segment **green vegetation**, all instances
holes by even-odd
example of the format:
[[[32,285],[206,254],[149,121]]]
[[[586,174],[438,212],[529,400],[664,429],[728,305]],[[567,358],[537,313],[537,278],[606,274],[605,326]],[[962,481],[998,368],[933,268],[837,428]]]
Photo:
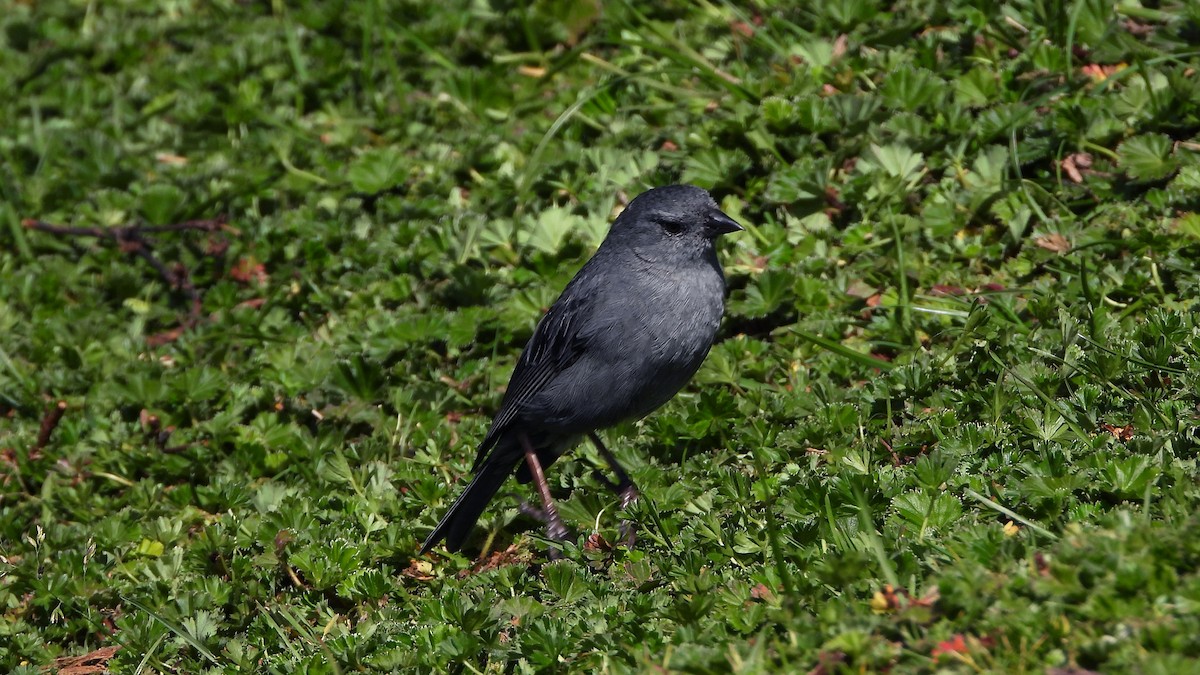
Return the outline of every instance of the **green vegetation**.
[[[1200,673],[1200,306],[1200,6],[1193,2],[917,2],[603,2],[311,2],[0,1],[0,467],[0,672],[30,673],[88,652],[115,672],[801,672]],[[551,564],[537,525],[515,510],[533,492],[516,484],[489,509],[466,555],[413,556],[459,488],[517,356],[538,317],[602,237],[614,210],[645,187],[680,181],[706,186],[748,229],[722,243],[731,299],[721,338],[695,382],[657,415],[606,436],[641,488],[638,548],[612,547],[622,515],[592,471],[604,464],[589,445],[554,466],[549,478],[581,540]]]

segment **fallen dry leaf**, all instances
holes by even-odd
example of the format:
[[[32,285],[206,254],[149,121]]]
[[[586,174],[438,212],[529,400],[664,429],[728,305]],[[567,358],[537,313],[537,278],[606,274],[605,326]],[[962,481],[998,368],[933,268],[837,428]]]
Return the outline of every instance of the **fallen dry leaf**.
[[[824,192],[824,198],[827,206],[826,213],[831,218],[835,217],[845,210],[846,206],[840,199],[840,192],[836,186],[827,186]]]
[[[57,658],[49,670],[59,675],[93,675],[108,672],[107,662],[121,649],[120,645],[101,648],[82,656]]]
[[[806,674],[808,675],[829,675],[835,672],[840,672],[841,666],[847,659],[846,654],[840,651],[828,652],[823,651],[818,654],[818,664]]]
[[[847,50],[847,34],[841,34],[834,41],[831,55],[833,60],[837,60],[844,56]]]
[[[1124,63],[1119,63],[1114,65],[1088,64],[1081,68],[1082,74],[1090,78],[1095,82],[1102,82],[1128,66]]]
[[[961,296],[967,294],[967,290],[961,287],[941,284],[935,284],[930,289],[931,295],[938,296]]]
[[[1052,252],[1063,254],[1071,249],[1071,244],[1062,234],[1054,233],[1035,238],[1034,243],[1039,247]]]
[[[1078,183],[1083,183],[1083,176],[1082,172],[1091,168],[1094,159],[1090,153],[1073,153],[1062,160],[1061,167],[1067,174],[1071,181]]]
[[[229,271],[229,276],[234,280],[240,283],[247,283],[254,282],[261,285],[267,283],[268,277],[263,264],[252,257],[243,257],[238,260]]]
[[[170,153],[160,152],[155,155],[156,161],[162,164],[177,166],[187,165],[188,161],[187,157]]]
[[[1118,427],[1103,422],[1102,428],[1109,433],[1115,438],[1122,441],[1127,441],[1131,439],[1134,434],[1134,430],[1132,425],[1126,425],[1122,427]]]
[[[148,336],[146,339],[147,346],[154,348],[168,344],[180,338],[188,328],[181,326],[176,328]]]
[[[401,571],[401,575],[419,581],[431,581],[436,578],[432,573],[433,565],[427,561],[412,559],[408,567]]]
[[[852,297],[863,299],[870,297],[878,292],[876,288],[859,279],[855,279],[848,284],[845,290],[846,294]]]
[[[584,550],[588,552],[599,552],[604,553],[612,550],[612,545],[598,532],[592,532],[585,541]]]
[[[730,24],[731,30],[736,34],[746,38],[752,38],[755,32],[755,28],[751,25],[745,22],[736,21]]]
[[[868,603],[874,613],[884,613],[897,610],[901,607],[900,600],[901,596],[905,596],[906,594],[903,588],[898,591],[890,584],[885,584],[882,590],[876,592]]]
[[[763,600],[769,602],[775,599],[775,594],[764,584],[760,583],[751,589],[751,598],[758,600]]]
[[[1130,34],[1140,37],[1143,37],[1154,32],[1155,26],[1145,23],[1140,23],[1128,17],[1123,23],[1123,25]]]
[[[919,598],[909,598],[913,606],[929,607],[933,607],[936,602],[940,599],[940,590],[938,586],[934,585],[928,588],[924,595]]]
[[[510,545],[506,550],[492,552],[486,559],[478,561],[474,567],[459,574],[460,578],[496,569],[505,566],[526,563],[532,555],[522,551],[515,545]]]
[[[1045,555],[1040,550],[1034,553],[1034,560],[1035,568],[1040,576],[1045,577],[1050,576],[1050,568],[1049,563]]]

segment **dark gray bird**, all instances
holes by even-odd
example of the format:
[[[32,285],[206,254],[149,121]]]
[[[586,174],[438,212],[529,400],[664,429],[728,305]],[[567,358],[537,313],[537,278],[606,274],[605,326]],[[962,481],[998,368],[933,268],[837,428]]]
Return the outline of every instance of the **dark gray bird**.
[[[490,500],[515,469],[520,482],[535,481],[544,508],[527,510],[544,520],[549,538],[560,540],[569,536],[546,485],[543,470],[587,434],[613,469],[619,481],[608,485],[621,495],[623,508],[638,497],[635,486],[594,431],[643,417],[668,402],[695,373],[710,350],[724,310],[725,281],[713,244],[717,236],[742,230],[742,226],[721,211],[706,190],[685,184],[652,189],[636,197],[617,218],[597,252],[578,272],[540,322],[517,362],[501,406],[477,452],[471,481],[423,544],[422,554],[444,539],[449,550],[458,551]]]

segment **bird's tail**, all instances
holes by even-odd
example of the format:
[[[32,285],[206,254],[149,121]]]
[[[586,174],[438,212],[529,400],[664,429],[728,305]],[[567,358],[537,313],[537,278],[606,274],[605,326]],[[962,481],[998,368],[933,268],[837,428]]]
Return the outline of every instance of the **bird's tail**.
[[[421,554],[426,553],[441,540],[445,539],[447,549],[451,551],[459,550],[487,505],[512,472],[520,458],[519,453],[511,458],[505,457],[500,453],[493,453],[492,457],[481,466],[471,481],[447,511],[437,526],[422,545]]]

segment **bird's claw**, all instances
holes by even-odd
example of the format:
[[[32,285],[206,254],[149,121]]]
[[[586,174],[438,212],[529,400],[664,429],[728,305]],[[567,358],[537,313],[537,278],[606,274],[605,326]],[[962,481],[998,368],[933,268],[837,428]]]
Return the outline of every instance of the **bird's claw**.
[[[618,534],[620,538],[620,542],[628,549],[632,550],[636,542],[636,526],[634,522],[626,520],[622,520],[618,528]]]
[[[549,539],[556,541],[568,541],[571,537],[571,533],[555,509],[540,509],[526,502],[521,502],[518,506],[518,512],[537,521],[546,526],[546,534]],[[551,548],[551,557],[558,552]]]
[[[640,496],[638,491],[634,485],[631,483],[619,491],[620,501],[622,510],[626,510],[636,502]]]
[[[556,541],[567,541],[570,537],[570,531],[560,519],[554,517],[547,525],[547,537]]]
[[[518,506],[518,512],[521,514],[545,524],[547,523],[547,517],[544,511],[524,501],[522,501]]]

